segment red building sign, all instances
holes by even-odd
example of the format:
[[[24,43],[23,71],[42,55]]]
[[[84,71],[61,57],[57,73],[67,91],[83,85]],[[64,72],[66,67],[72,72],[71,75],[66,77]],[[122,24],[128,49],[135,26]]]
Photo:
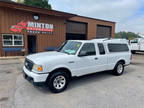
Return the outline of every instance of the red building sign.
[[[10,30],[14,32],[19,32],[19,33],[23,31],[21,30],[27,30],[28,33],[43,34],[53,34],[53,28],[54,28],[53,24],[49,24],[43,23],[31,22],[29,21],[27,22],[22,21],[16,25],[11,26]]]

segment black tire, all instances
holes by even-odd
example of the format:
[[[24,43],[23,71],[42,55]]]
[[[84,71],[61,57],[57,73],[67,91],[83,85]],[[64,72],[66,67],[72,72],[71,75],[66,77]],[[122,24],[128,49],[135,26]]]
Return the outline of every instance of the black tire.
[[[132,54],[136,54],[136,51],[132,50],[134,51],[131,51]]]
[[[52,73],[48,79],[49,79],[47,82],[49,88],[51,92],[55,93],[59,93],[65,90],[66,89],[69,82],[69,77],[67,73],[61,70],[58,71],[53,73]],[[61,84],[65,86],[61,86],[63,88],[60,88],[60,86]],[[61,81],[58,82],[58,78],[59,80],[61,77]],[[65,80],[65,84],[64,82]],[[59,86],[59,90],[58,88]]]
[[[124,63],[122,62],[118,62],[115,67],[113,71],[113,74],[117,76],[119,76],[123,74],[124,70]],[[118,70],[118,68],[121,68],[121,71]]]

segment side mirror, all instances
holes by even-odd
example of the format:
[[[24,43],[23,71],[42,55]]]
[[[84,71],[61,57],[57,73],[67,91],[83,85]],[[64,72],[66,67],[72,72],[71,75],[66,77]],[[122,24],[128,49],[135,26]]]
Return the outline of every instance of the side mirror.
[[[85,51],[81,51],[78,56],[80,57],[87,56],[87,52]]]

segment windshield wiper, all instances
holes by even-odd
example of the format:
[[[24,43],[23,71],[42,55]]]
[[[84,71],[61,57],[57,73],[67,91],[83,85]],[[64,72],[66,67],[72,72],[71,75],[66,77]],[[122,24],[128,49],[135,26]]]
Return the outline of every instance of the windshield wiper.
[[[61,52],[59,51],[61,50],[57,49],[54,51]]]
[[[63,52],[69,55],[71,54],[65,51]]]

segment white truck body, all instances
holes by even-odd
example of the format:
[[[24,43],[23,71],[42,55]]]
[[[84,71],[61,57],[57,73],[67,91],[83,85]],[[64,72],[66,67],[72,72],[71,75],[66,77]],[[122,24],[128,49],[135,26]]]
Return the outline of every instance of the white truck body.
[[[130,41],[130,48],[132,52],[139,52],[144,51],[144,38],[137,38],[135,39]]]
[[[109,70],[113,70],[118,62],[121,61],[123,61],[124,65],[129,65],[130,63],[131,53],[129,49],[129,46],[127,41],[123,39],[96,39],[92,40],[71,40],[66,43],[79,43],[75,46],[78,47],[77,51],[74,52],[73,50],[65,50],[65,54],[64,52],[53,51],[49,52],[39,53],[27,56],[26,59],[25,64],[23,68],[24,74],[25,74],[29,77],[32,78],[33,82],[46,82],[47,79],[51,72],[58,69],[66,69],[71,73],[71,77],[76,76],[80,76],[93,73],[98,72]],[[80,56],[80,51],[82,54],[82,49],[84,49],[84,45],[93,45],[94,47],[95,52],[93,54],[85,56]],[[33,69],[35,66],[35,64],[42,67],[42,69],[41,71],[37,71]],[[114,49],[112,47],[115,47],[115,45],[119,47],[120,48]],[[123,49],[122,48],[123,46],[127,47]],[[112,48],[110,49],[107,47],[111,47]],[[122,50],[120,51],[116,51],[117,50]],[[110,50],[114,50],[114,51],[110,51]],[[118,46],[119,44],[120,46],[120,47]],[[101,48],[101,52],[100,50]]]

